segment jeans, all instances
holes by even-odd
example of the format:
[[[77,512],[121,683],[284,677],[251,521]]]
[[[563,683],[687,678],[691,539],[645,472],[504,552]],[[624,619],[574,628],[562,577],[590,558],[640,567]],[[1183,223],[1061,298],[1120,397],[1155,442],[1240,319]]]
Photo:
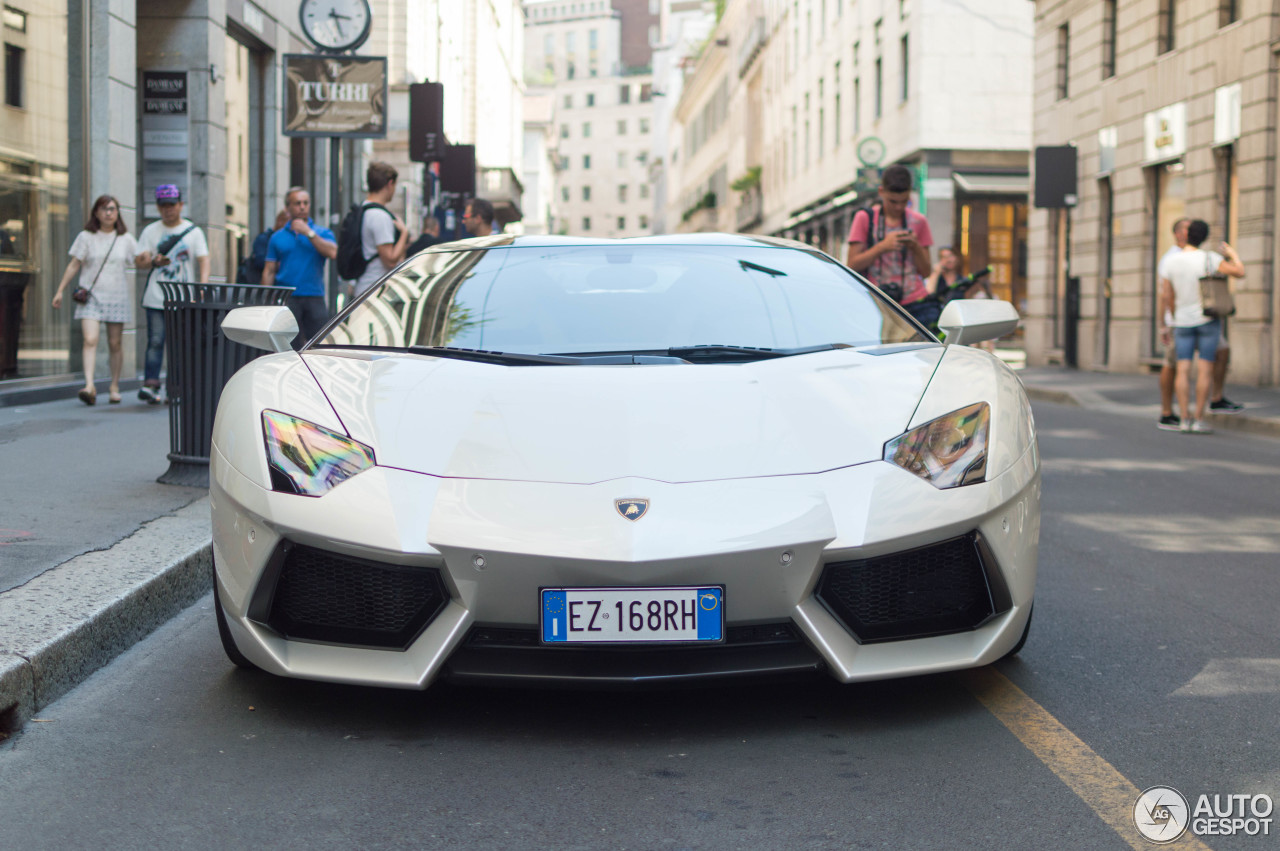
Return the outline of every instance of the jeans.
[[[321,296],[288,296],[286,304],[294,316],[300,329],[298,334],[292,342],[292,347],[296,350],[300,348],[320,331],[328,321],[330,317],[325,298]]]
[[[1222,322],[1217,318],[1197,326],[1175,328],[1175,343],[1178,360],[1191,360],[1197,351],[1201,359],[1207,361],[1215,360],[1221,334]]]
[[[145,382],[154,386],[159,386],[160,373],[164,355],[165,333],[165,319],[163,309],[156,309],[146,308],[147,347],[145,352],[144,371]]]

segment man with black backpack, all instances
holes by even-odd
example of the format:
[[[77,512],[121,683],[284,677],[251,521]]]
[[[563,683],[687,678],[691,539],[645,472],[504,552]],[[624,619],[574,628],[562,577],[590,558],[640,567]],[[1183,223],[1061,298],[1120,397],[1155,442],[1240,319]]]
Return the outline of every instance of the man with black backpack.
[[[384,162],[375,161],[369,165],[366,173],[367,191],[365,202],[357,208],[353,207],[344,219],[339,243],[338,272],[343,279],[355,281],[355,295],[359,296],[407,257],[408,230],[402,221],[388,210],[386,205],[394,199],[397,187],[398,173],[394,167]]]

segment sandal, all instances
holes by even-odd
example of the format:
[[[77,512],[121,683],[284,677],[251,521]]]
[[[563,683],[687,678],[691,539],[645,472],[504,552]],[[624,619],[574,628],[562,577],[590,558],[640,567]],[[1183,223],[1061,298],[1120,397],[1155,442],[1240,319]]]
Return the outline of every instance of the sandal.
[[[92,406],[96,404],[96,390],[82,389],[76,394],[81,401],[88,406]]]
[[[118,404],[122,402],[122,397],[119,392],[109,393],[109,404]]]

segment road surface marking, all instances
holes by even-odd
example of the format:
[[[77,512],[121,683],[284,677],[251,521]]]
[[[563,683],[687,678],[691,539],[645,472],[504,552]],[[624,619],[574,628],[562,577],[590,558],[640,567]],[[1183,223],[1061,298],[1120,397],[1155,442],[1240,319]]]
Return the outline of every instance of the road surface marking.
[[[980,702],[1132,848],[1147,851],[1154,846],[1142,838],[1132,820],[1133,809],[1142,791],[1001,673],[989,666],[960,672],[961,680]],[[1179,849],[1209,850],[1189,831],[1174,844]]]

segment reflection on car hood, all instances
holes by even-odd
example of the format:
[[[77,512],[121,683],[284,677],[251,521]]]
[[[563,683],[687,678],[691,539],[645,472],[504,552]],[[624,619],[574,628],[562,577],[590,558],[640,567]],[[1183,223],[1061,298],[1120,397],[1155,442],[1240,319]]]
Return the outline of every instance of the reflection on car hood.
[[[373,447],[378,464],[437,476],[588,484],[625,476],[677,482],[810,473],[881,459],[884,442],[903,432],[944,350],[939,346],[880,356],[845,350],[733,365],[507,367],[419,355],[310,351],[304,357],[352,437]]]

